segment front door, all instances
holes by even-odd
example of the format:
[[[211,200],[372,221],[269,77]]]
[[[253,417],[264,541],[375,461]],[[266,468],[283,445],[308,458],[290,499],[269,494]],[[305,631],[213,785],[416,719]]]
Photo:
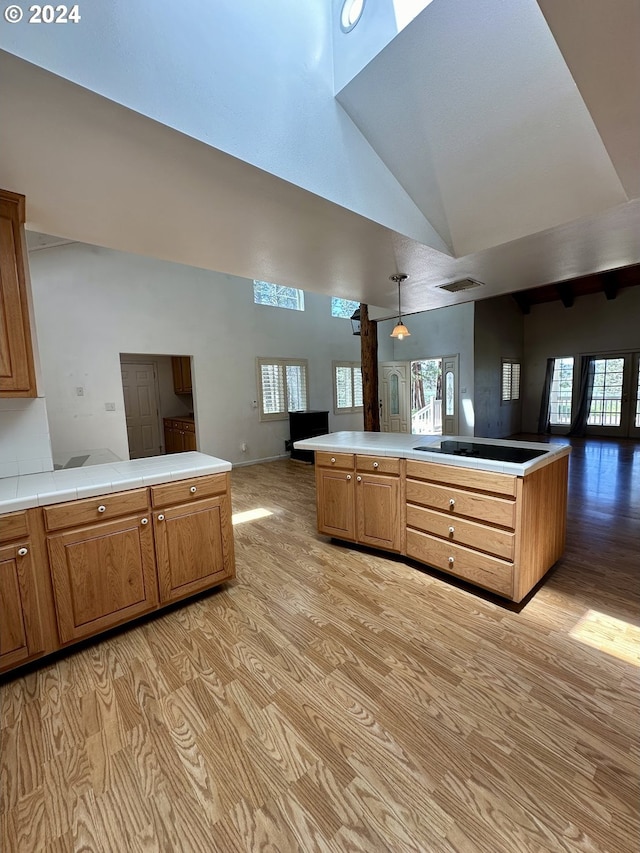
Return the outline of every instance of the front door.
[[[126,423],[130,457],[132,459],[160,455],[161,447],[159,423],[157,381],[154,363],[123,363],[121,365]]]
[[[382,432],[405,433],[410,433],[410,362],[388,362],[380,364],[381,386],[381,413],[380,424]]]
[[[442,361],[443,385],[442,426],[442,435],[459,435],[458,399],[459,399],[458,387],[459,361],[459,355],[443,356]]]

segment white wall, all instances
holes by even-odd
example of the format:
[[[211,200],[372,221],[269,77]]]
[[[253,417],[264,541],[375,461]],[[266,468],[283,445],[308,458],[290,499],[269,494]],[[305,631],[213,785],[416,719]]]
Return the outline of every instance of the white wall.
[[[5,398],[0,400],[0,478],[53,470],[53,464],[45,399],[41,397],[35,399],[15,398]]]
[[[387,339],[392,340],[391,355],[387,356],[380,352],[380,360],[409,361],[449,355],[459,354],[459,435],[474,435],[474,304],[471,302],[411,315],[403,315],[411,336],[403,341],[388,338],[395,324],[395,319],[378,323],[378,341]]]
[[[253,304],[252,282],[231,276],[76,243],[33,252],[30,259],[35,313],[53,448],[57,453],[82,448],[107,448],[122,458],[128,458],[120,367],[120,353],[193,354],[194,405],[201,451],[235,462],[282,456],[289,421],[261,423],[251,401],[257,400],[255,356],[296,357],[309,359],[310,408],[330,410],[330,430],[362,429],[362,415],[333,415],[332,360],[360,361],[360,339],[352,335],[349,320],[330,317],[330,297],[306,292],[304,313]],[[116,401],[116,412],[105,412],[105,402]],[[85,388],[82,398],[75,395],[77,385]],[[249,447],[245,454],[239,449],[243,440]]]
[[[621,289],[614,300],[607,300],[602,292],[576,298],[573,307],[566,309],[559,300],[532,306],[530,314],[525,317],[524,332],[525,374],[523,418],[523,431],[536,432],[547,357],[573,356],[576,360],[582,354],[640,350],[640,286]]]
[[[523,361],[523,343],[524,325],[522,312],[510,295],[493,299],[480,300],[475,303],[474,336],[475,340],[474,355],[475,435],[485,437],[506,437],[521,431],[522,413],[522,395],[520,401],[502,403],[501,386],[502,358],[513,358],[521,363],[522,373],[527,371]]]

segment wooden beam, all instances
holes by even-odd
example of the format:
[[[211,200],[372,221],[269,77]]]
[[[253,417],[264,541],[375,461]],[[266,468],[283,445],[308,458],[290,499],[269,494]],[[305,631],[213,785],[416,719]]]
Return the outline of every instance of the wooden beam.
[[[574,297],[573,290],[570,283],[560,283],[556,285],[559,296],[565,308],[569,308],[573,306],[574,302]]]
[[[526,291],[522,291],[511,294],[521,310],[522,314],[527,315],[530,313],[531,308],[531,304],[528,295]]]
[[[612,271],[602,276],[603,280],[603,289],[607,300],[612,300],[616,298],[618,290],[619,282],[617,271]]]
[[[360,308],[361,334],[361,358],[363,397],[364,431],[380,431],[380,417],[378,397],[377,332],[377,322],[370,320],[368,314],[368,305],[361,302]]]

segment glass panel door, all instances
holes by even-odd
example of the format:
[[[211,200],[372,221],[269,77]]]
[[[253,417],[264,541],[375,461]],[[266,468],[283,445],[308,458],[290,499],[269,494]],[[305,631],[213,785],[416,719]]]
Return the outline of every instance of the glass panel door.
[[[594,363],[594,378],[592,398],[587,424],[587,433],[593,435],[607,435],[624,437],[633,436],[640,436],[640,413],[638,399],[638,389],[640,380],[638,374],[638,353],[632,353],[600,356],[596,357]]]

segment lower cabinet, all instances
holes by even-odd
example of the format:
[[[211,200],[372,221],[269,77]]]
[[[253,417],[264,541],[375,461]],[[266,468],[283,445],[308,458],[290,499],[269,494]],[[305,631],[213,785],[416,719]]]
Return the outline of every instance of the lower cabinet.
[[[316,458],[317,514],[319,532],[335,537],[393,551],[401,551],[402,526],[400,522],[401,498],[400,459],[339,453],[333,454],[317,452]]]
[[[0,547],[0,671],[15,666],[43,649],[39,609],[31,555],[31,543],[26,535],[18,541]]]
[[[165,450],[166,454],[189,451],[196,451],[197,447],[195,429],[195,423],[191,420],[180,420],[164,418],[164,430]]]
[[[48,549],[60,640],[65,643],[96,634],[150,611],[156,607],[158,598],[155,568],[153,534],[148,515],[137,515],[118,520],[97,523],[48,537]]]

